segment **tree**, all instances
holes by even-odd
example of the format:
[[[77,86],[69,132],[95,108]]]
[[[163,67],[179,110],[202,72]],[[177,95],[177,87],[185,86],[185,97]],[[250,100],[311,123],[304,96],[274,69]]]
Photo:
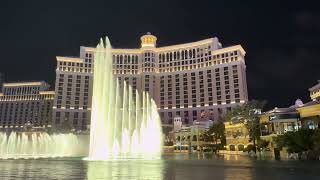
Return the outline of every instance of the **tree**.
[[[219,120],[217,123],[213,123],[210,127],[209,130],[204,133],[204,140],[207,142],[214,142],[216,148],[219,149],[223,148],[226,143],[225,134],[225,127],[223,122]],[[219,142],[221,143],[218,143]]]
[[[318,130],[304,129],[300,129],[299,131],[291,132],[286,132],[285,134],[274,137],[274,140],[278,148],[282,149],[283,147],[287,147],[287,151],[290,153],[301,153],[305,151],[311,151],[309,150],[318,151],[319,149],[320,131]]]
[[[320,129],[316,129],[316,131],[315,129],[311,139],[313,143],[313,148],[319,155],[320,153]]]
[[[260,140],[260,125],[260,118],[259,116],[261,111],[267,102],[265,101],[252,100],[245,103],[234,108],[230,111],[226,115],[225,119],[230,121],[230,119],[232,123],[240,123],[244,124],[247,129],[249,133],[250,141],[252,141],[253,142],[254,152],[256,152],[256,140]]]
[[[257,148],[260,149],[268,147],[269,143],[269,142],[263,139],[259,139],[257,142]]]
[[[222,121],[218,121],[218,122],[213,124],[208,131],[208,133],[212,136],[212,140],[216,143],[214,144],[217,144],[219,140],[221,144],[225,144],[225,127],[223,122]]]

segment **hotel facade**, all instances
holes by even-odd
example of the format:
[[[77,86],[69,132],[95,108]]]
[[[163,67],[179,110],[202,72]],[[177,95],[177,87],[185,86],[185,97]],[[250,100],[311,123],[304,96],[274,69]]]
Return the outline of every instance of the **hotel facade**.
[[[44,128],[51,127],[52,121],[52,110],[54,98],[54,91],[49,91],[49,85],[43,81],[38,82],[31,82],[9,83],[4,83],[3,86],[2,93],[0,93],[0,129],[22,129],[26,124],[30,124],[35,127],[42,127]]]
[[[191,124],[195,120],[216,120],[234,106],[238,105],[247,101],[248,97],[246,75],[245,52],[241,45],[237,45],[223,48],[217,38],[212,38],[190,43],[161,47],[156,46],[157,38],[149,33],[141,37],[141,47],[136,49],[112,49],[113,65],[113,74],[123,82],[125,81],[135,89],[142,91],[147,91],[155,101],[163,124],[172,124],[174,117],[181,117],[183,124]],[[93,84],[93,70],[95,48],[80,46],[80,57],[56,57],[57,61],[55,89],[56,96],[53,107],[53,126],[60,127],[65,120],[70,123],[75,129],[86,129],[90,122],[92,90]]]

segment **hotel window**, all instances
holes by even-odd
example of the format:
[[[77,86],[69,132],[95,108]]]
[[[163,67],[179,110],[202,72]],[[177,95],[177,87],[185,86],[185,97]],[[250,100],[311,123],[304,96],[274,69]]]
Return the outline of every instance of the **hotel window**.
[[[192,113],[195,118],[197,115],[197,111],[193,111]]]

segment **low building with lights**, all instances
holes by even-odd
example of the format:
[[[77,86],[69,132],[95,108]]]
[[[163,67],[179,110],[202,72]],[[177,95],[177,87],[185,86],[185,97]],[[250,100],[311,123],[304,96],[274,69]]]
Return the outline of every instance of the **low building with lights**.
[[[260,138],[264,140],[269,142],[268,148],[271,152],[272,156],[277,157],[275,156],[279,156],[282,158],[288,158],[288,154],[285,149],[280,151],[277,147],[276,143],[274,142],[274,138],[285,133],[290,132],[298,131],[303,128],[309,129],[313,129],[318,128],[319,124],[319,120],[320,106],[319,102],[316,100],[304,104],[300,99],[295,100],[295,104],[287,108],[275,108],[269,111],[265,112],[260,116],[261,130],[261,136]]]
[[[313,129],[320,128],[320,101],[318,100],[313,100],[315,101],[311,101],[298,108],[297,109],[300,115],[300,119],[302,123],[302,126],[309,129]]]
[[[194,121],[192,125],[182,125],[181,117],[175,117],[174,120],[174,128],[172,132],[171,133],[173,136],[173,141],[174,151],[177,152],[191,152],[195,150],[200,150],[202,146],[207,143],[204,140],[204,134],[209,128],[212,124],[213,122],[209,120],[210,121]]]
[[[292,131],[297,131],[302,128],[301,124],[299,112],[297,111],[295,107],[291,107],[287,108],[275,108],[262,114],[260,119],[260,123],[263,123],[267,125],[266,131],[270,134],[277,134],[277,135]]]
[[[300,130],[302,128],[302,124],[300,120],[300,115],[298,110],[297,112],[297,108],[303,106],[303,102],[299,99],[295,100],[295,104],[287,108],[277,108],[277,107],[271,110],[265,112],[260,115],[261,133],[261,139],[265,140],[269,142],[269,148],[273,151],[276,146],[273,141],[273,137],[275,137],[279,135],[281,135],[287,132],[291,132]]]
[[[320,128],[320,80],[318,80],[318,84],[310,88],[309,87],[310,97],[312,101],[308,102],[297,108],[297,112],[298,110],[300,114],[301,123],[302,121],[302,126],[307,128],[312,129]]]
[[[43,81],[38,82],[30,82],[8,83],[4,83],[2,93],[0,93],[0,129],[22,129],[28,124],[29,126],[46,128],[51,126],[52,122],[52,109],[54,97],[54,91],[49,91],[49,84]]]
[[[310,97],[313,101],[315,100],[319,100],[320,98],[320,80],[318,80],[318,84],[314,85],[313,87],[309,88],[310,96]]]
[[[142,91],[147,91],[156,102],[161,118],[163,124],[173,124],[173,119],[177,116],[181,117],[183,123],[191,125],[194,120],[216,120],[233,107],[245,102],[248,100],[247,87],[245,58],[246,51],[239,45],[223,47],[216,37],[189,43],[161,47],[157,47],[157,37],[149,33],[141,37],[141,47],[133,49],[124,49],[112,48],[113,66],[113,73],[122,83],[125,81],[133,87],[133,97],[135,94],[135,89]],[[88,47],[80,46],[80,57],[57,57],[56,77],[55,88],[56,97],[54,101],[53,112],[53,126],[58,127],[66,122],[78,129],[86,129],[90,123],[93,76],[94,56],[96,49],[93,47]]]
[[[243,151],[249,144],[253,144],[252,143],[250,140],[249,133],[247,129],[243,123],[238,123],[226,122],[224,123],[225,127],[226,143],[226,150],[231,151]]]

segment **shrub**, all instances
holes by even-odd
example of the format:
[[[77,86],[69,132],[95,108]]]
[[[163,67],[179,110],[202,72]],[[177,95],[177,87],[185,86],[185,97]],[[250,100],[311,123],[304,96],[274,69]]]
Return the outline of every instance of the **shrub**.
[[[254,151],[254,146],[251,144],[249,144],[243,151],[243,152],[247,152]]]

